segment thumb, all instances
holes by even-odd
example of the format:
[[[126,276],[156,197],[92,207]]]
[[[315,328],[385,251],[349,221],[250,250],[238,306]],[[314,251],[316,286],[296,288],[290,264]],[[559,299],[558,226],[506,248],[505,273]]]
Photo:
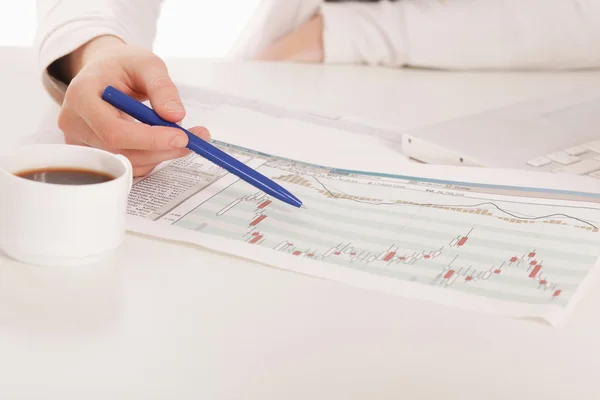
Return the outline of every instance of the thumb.
[[[171,122],[175,122],[183,120],[185,116],[185,109],[183,105],[177,89],[174,83],[168,73],[167,68],[163,60],[156,56],[149,58],[137,58],[135,63],[130,70],[132,74],[131,78],[137,90],[147,95],[153,109],[164,119]]]

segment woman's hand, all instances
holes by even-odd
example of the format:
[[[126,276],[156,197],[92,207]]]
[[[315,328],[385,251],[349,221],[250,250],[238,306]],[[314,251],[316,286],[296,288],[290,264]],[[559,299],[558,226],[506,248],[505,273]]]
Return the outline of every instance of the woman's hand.
[[[58,126],[63,131],[66,143],[99,148],[126,156],[133,165],[135,177],[147,174],[161,162],[186,155],[188,139],[184,132],[176,128],[154,127],[139,123],[102,100],[101,95],[106,86],[111,85],[141,101],[149,100],[153,109],[164,119],[173,122],[180,122],[186,114],[177,90],[169,75],[164,62],[157,56],[148,50],[125,44],[116,37],[102,36],[91,41],[60,61],[60,69],[70,81],[58,119]],[[189,131],[208,141],[210,134],[204,127],[194,127]]]
[[[277,41],[271,45],[260,54],[256,59],[266,61],[286,61],[312,63],[322,63],[324,58],[323,39],[323,21],[321,15],[317,15],[296,30]]]

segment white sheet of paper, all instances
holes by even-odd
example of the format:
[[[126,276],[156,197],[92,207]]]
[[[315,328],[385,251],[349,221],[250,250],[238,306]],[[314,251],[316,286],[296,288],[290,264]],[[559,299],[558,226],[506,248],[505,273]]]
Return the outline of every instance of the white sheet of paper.
[[[539,318],[555,326],[563,325],[587,286],[596,279],[600,240],[600,193],[585,193],[590,179],[486,169],[453,168],[412,165],[400,175],[342,170],[285,159],[217,142],[226,151],[287,188],[304,202],[306,209],[297,209],[273,199],[199,156],[193,155],[166,164],[149,176],[134,183],[129,205],[129,227],[132,231],[171,240],[187,242],[282,269],[333,280],[355,286],[482,312],[520,318]]]

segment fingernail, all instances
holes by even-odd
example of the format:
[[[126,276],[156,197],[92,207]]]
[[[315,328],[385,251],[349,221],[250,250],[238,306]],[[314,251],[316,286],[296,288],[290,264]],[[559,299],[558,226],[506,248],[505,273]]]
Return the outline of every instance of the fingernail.
[[[184,148],[187,144],[187,137],[183,136],[176,136],[172,139],[171,144],[172,146],[178,148]]]
[[[167,111],[183,111],[183,107],[181,103],[175,100],[170,100],[166,102],[164,106]]]

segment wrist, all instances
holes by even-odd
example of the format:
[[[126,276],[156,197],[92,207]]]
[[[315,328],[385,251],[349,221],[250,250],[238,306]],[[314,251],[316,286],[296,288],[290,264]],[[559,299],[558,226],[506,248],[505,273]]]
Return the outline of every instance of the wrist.
[[[61,71],[66,80],[70,82],[85,66],[112,53],[113,50],[126,44],[116,36],[104,35],[92,39],[64,57],[61,61],[60,66]]]

